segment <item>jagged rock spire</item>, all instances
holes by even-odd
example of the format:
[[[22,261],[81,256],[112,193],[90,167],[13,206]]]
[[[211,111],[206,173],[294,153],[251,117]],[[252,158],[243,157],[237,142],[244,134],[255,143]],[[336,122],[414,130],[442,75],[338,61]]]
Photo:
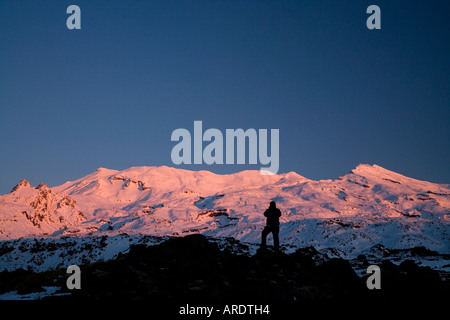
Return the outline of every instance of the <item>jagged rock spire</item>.
[[[28,181],[24,179],[22,180],[12,189],[10,193],[12,193],[18,190],[23,187],[30,187],[30,185],[29,181]]]

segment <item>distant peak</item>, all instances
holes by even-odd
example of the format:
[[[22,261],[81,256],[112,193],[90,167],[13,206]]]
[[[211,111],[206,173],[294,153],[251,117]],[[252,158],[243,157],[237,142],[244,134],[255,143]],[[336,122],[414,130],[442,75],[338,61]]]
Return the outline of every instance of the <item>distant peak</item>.
[[[119,172],[118,170],[110,169],[102,167],[100,167],[94,172],[101,174],[110,174],[114,173]]]
[[[18,190],[23,187],[30,187],[30,185],[29,181],[28,181],[24,179],[22,180],[12,189],[10,193],[14,192]]]
[[[394,182],[399,183],[409,181],[410,184],[412,180],[418,182],[419,180],[405,176],[396,172],[389,170],[377,165],[360,164],[356,168],[351,171],[351,173],[368,179],[380,179]]]
[[[363,171],[370,171],[374,169],[379,166],[372,164],[374,165],[368,164],[359,164],[357,167],[350,171],[354,173],[355,173]]]
[[[389,170],[375,164],[369,165],[371,164],[359,164],[356,168],[352,170],[352,173],[363,175],[365,173],[380,173],[389,174],[394,173],[395,175],[395,172]]]
[[[40,183],[35,189],[40,190],[44,190],[42,191],[47,190],[49,189],[49,186],[46,184]]]

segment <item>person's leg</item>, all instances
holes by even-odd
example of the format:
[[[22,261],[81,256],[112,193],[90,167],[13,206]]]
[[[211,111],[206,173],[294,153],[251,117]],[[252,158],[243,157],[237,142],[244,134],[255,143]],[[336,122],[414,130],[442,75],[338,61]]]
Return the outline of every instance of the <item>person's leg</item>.
[[[270,232],[270,228],[267,226],[263,229],[261,237],[261,246],[265,247],[266,245],[266,240],[267,236]]]
[[[277,228],[273,228],[272,231],[274,244],[274,248],[275,250],[279,250],[279,229]]]

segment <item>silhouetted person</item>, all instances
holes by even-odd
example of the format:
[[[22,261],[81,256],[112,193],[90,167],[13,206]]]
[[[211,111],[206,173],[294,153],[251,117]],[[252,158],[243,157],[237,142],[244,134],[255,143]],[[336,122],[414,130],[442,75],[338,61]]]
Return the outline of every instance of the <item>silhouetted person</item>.
[[[268,209],[264,212],[264,216],[267,217],[266,227],[262,230],[262,241],[261,246],[264,247],[266,246],[266,238],[269,233],[272,232],[274,244],[274,249],[278,251],[279,249],[279,217],[281,216],[281,212],[276,206],[275,201],[271,201]]]

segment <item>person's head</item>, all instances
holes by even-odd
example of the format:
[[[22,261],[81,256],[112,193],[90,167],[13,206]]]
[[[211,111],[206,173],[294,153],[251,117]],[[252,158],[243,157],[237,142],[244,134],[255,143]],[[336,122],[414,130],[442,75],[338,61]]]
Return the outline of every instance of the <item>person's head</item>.
[[[274,208],[276,208],[276,202],[275,201],[271,201],[269,207]]]

